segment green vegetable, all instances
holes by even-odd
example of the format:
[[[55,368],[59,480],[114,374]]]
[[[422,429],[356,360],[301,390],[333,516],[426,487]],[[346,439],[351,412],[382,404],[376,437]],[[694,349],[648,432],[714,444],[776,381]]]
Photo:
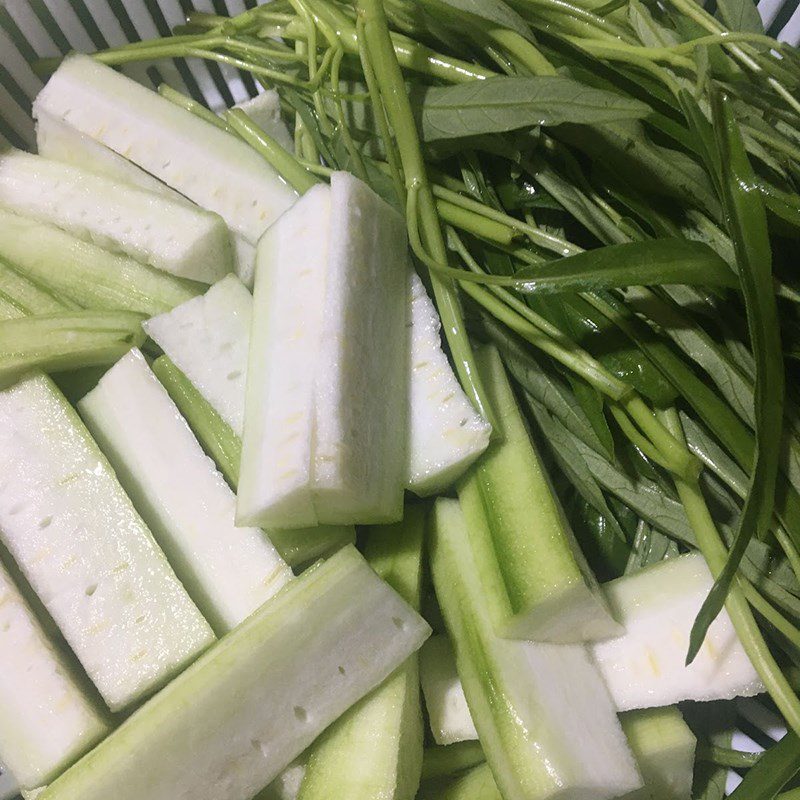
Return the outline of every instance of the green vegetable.
[[[8,384],[26,372],[37,369],[51,372],[100,365],[110,365],[134,347],[143,343],[145,337],[141,329],[142,315],[134,312],[118,311],[101,312],[95,311],[64,311],[57,313],[0,321],[0,382]]]
[[[123,800],[165,800],[187,791],[199,800],[213,800],[222,789],[229,800],[248,800],[273,779],[333,721],[384,680],[418,648],[430,632],[426,623],[371,569],[353,547],[348,547],[293,581],[122,724],[112,735],[48,787],[41,800],[99,800],[113,793]]]
[[[638,774],[602,680],[581,645],[553,645],[502,639],[496,636],[487,601],[499,588],[471,543],[470,527],[474,524],[454,500],[439,499],[434,506],[431,537],[431,563],[434,586],[455,651],[459,675],[489,764],[505,799],[518,800],[547,797],[559,791],[572,791],[598,798],[615,797],[640,787]]]
[[[649,112],[643,103],[613,93],[591,88],[569,78],[560,76],[541,76],[537,77],[499,77],[448,87],[428,87],[417,101],[421,135],[425,142],[509,131],[525,127],[559,125],[565,123],[603,123],[617,120],[641,118]]]

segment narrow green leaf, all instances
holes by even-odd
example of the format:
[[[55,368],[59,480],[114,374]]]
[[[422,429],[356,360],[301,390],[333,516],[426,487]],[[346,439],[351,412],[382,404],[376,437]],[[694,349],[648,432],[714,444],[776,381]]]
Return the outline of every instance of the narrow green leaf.
[[[584,500],[603,517],[612,531],[620,540],[625,541],[625,534],[608,505],[602,490],[587,464],[573,444],[573,440],[569,432],[559,420],[551,415],[545,407],[531,396],[526,393],[525,398],[530,409],[556,462]]]
[[[647,115],[650,109],[644,103],[619,94],[591,87],[565,76],[539,76],[533,77],[499,76],[452,86],[426,88],[417,99],[416,105],[422,138],[425,142],[509,131],[534,126],[554,126],[566,123],[593,124],[623,120],[639,119]]]
[[[648,197],[657,196],[675,198],[688,205],[703,209],[715,219],[719,218],[721,211],[717,197],[705,171],[695,160],[685,153],[658,145],[648,138],[642,126],[634,121],[622,121],[603,125],[583,126],[565,126],[553,132],[554,137],[571,144],[622,177]]]
[[[757,763],[747,774],[740,785],[729,796],[729,800],[772,800],[776,795],[800,770],[800,738],[794,733],[790,731],[777,743],[766,750]]]
[[[563,258],[540,265],[527,267],[516,274],[518,278],[525,279],[527,291],[531,293],[554,293],[584,291],[632,286],[643,286],[680,283],[731,288],[737,286],[736,276],[727,264],[709,247],[702,243],[675,238],[643,241],[606,246]]]
[[[764,205],[755,183],[755,178],[728,100],[724,95],[716,95],[713,102],[714,124],[719,146],[723,199],[728,229],[735,246],[741,286],[746,306],[749,332],[756,364],[755,409],[755,442],[754,463],[744,507],[737,523],[734,539],[725,568],[719,576],[704,603],[693,626],[687,663],[697,654],[709,627],[723,606],[751,537],[763,538],[768,532],[772,516],[781,447],[784,398],[784,372],[779,322],[772,282],[772,257]]]
[[[717,11],[722,20],[730,30],[750,33],[765,34],[764,25],[755,3],[751,0],[717,0]]]
[[[532,40],[530,26],[514,9],[501,0],[424,0],[423,5],[450,14],[451,18],[453,11],[467,15],[475,21],[491,24],[496,27],[511,30],[528,40]]]

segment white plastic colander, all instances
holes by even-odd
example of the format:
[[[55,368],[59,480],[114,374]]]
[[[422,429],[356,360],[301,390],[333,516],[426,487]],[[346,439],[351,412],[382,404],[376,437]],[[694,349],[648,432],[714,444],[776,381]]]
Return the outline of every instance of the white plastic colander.
[[[260,0],[0,0],[0,139],[19,147],[33,148],[35,137],[30,111],[31,103],[43,84],[30,65],[36,59],[61,55],[73,51],[91,52],[100,49],[169,34],[172,28],[182,23],[190,8],[225,15],[235,15],[264,2]],[[217,110],[258,94],[259,88],[250,76],[228,66],[194,60],[170,59],[146,65],[127,65],[122,70],[128,75],[153,88],[164,82]],[[779,719],[767,711],[756,699],[740,701],[739,712],[746,730],[735,735],[734,748],[757,751],[770,741],[780,738],[784,732]],[[800,42],[800,0],[759,0],[758,9],[770,35],[797,46]],[[729,792],[740,780],[732,772],[728,782]],[[0,797],[4,787],[0,777]]]

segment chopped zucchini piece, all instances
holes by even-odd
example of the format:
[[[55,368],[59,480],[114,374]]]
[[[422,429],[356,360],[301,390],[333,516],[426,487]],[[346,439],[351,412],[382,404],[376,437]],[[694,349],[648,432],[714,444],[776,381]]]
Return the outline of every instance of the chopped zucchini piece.
[[[620,715],[621,724],[639,766],[645,784],[643,788],[626,796],[625,800],[691,800],[695,757],[696,738],[675,706],[632,711]]]
[[[108,147],[204,208],[219,214],[233,230],[255,245],[261,235],[297,198],[297,194],[256,152],[243,142],[89,56],[73,55],[65,59],[36,98],[33,108],[34,119],[46,113]]]
[[[47,788],[41,800],[173,800],[180,796],[201,800],[250,800],[305,750],[318,735],[352,705],[377,686],[416,651],[430,632],[428,625],[369,566],[353,547],[348,547],[298,577],[129,718],[113,734]]]
[[[224,635],[264,603],[291,579],[292,572],[260,529],[234,527],[235,496],[210,459],[205,454],[176,407],[141,354],[136,348],[112,367],[89,394],[78,404],[79,412],[113,466],[120,481],[168,557],[181,581],[217,634]]]
[[[468,529],[473,524],[455,500],[439,499],[434,506],[431,547],[431,566],[435,590],[454,646],[458,671],[485,754],[505,800],[542,800],[546,798],[593,800],[609,800],[641,787],[642,782],[606,688],[583,645],[560,645],[505,639],[497,636],[486,598],[503,590],[492,569],[486,569],[482,552],[474,547]]]
[[[435,742],[440,745],[448,745],[459,742],[478,739],[478,735],[464,693],[464,689],[458,676],[453,648],[447,635],[434,635],[425,643],[420,653],[421,685],[428,713],[429,723]]]
[[[212,631],[186,593],[75,411],[47,377],[34,374],[0,393],[0,537],[111,709],[118,711],[151,692],[181,670],[214,640]]]
[[[354,800],[413,800],[419,787],[422,762],[423,730],[419,698],[419,673],[416,653],[375,691],[363,699],[332,725],[309,750],[307,765],[298,800],[327,800],[332,797]],[[378,575],[384,579],[417,611],[420,606],[425,509],[421,506],[408,506],[402,523],[373,528],[366,534],[365,556]]]
[[[330,185],[317,184],[264,235],[258,247],[253,324],[248,367],[242,461],[237,517],[240,523],[285,527],[350,523],[389,523],[401,518],[406,461],[408,259],[405,220],[366,185],[348,173],[335,172]]]
[[[27,372],[37,369],[49,372],[112,364],[135,346],[143,343],[145,337],[141,329],[142,315],[134,312],[122,311],[67,311],[59,313],[0,321],[0,386],[8,384]]]
[[[605,584],[604,589],[611,607],[625,628],[623,636],[593,643],[592,652],[619,710],[669,705],[686,700],[712,700],[754,695],[763,692],[764,688],[735,631],[727,612],[723,609],[710,628],[698,655],[690,665],[684,665],[690,633],[695,618],[713,584],[713,579],[702,554],[691,553],[661,562],[638,572]]]
[[[37,619],[33,610],[0,562],[0,732],[0,757],[8,769],[0,769],[0,797],[15,796],[17,792],[8,795],[2,789],[2,783],[11,784],[11,770],[23,788],[33,789],[54,778],[107,734],[109,727],[106,711],[96,707]]]
[[[459,497],[469,519],[469,535],[480,562],[495,573],[500,589],[491,599],[489,608],[500,636],[558,643],[575,643],[619,634],[622,629],[614,620],[597,582],[580,550],[522,417],[499,355],[493,347],[484,347],[477,355],[479,370],[497,418],[497,440],[459,486]]]
[[[208,284],[220,279],[233,269],[229,229],[220,216],[183,202],[175,202],[161,195],[102,176],[90,171],[19,151],[11,150],[0,154],[0,206],[17,214],[58,227],[79,238],[124,255],[168,273]]]

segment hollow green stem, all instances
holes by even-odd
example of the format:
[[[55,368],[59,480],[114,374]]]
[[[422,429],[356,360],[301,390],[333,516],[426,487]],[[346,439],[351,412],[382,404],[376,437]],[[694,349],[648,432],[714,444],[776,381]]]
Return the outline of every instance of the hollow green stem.
[[[200,103],[167,85],[162,83],[158,88],[158,93],[164,98],[217,127],[223,130],[229,131],[231,130],[222,118]]]
[[[715,745],[709,742],[699,741],[696,750],[696,758],[701,761],[709,762],[725,767],[737,769],[748,769],[755,765],[761,757],[761,753],[741,751]]]
[[[307,170],[286,150],[273,138],[255,124],[242,109],[231,109],[225,112],[225,119],[233,130],[262,156],[298,193],[302,194],[318,183],[317,178]]]

